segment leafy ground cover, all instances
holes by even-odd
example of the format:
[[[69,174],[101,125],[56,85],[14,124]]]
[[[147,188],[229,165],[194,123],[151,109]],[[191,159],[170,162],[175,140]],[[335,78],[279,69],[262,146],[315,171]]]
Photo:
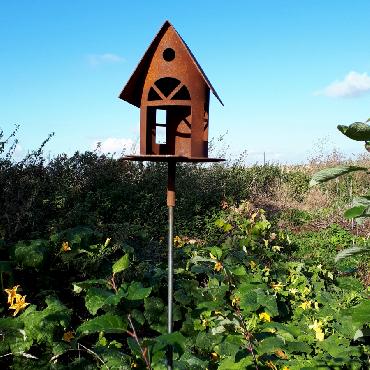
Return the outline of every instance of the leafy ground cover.
[[[369,364],[369,261],[367,256],[354,256],[334,263],[336,252],[352,245],[366,245],[369,236],[367,223],[359,226],[344,220],[339,210],[351,201],[352,194],[365,194],[369,187],[368,177],[358,174],[312,189],[308,187],[310,176],[322,163],[308,168],[283,168],[273,165],[244,167],[239,164],[207,167],[185,166],[178,168],[178,204],[176,209],[174,334],[166,334],[167,275],[166,270],[166,211],[164,201],[166,167],[156,164],[144,166],[90,153],[60,156],[46,163],[39,150],[18,163],[6,157],[0,160],[0,259],[1,295],[0,314],[0,364],[2,368],[21,369],[166,369],[165,354],[168,344],[175,349],[175,369],[366,369]]]
[[[366,343],[368,316],[370,308],[366,290],[359,280],[340,271],[326,266],[325,259],[298,258],[303,256],[299,244],[283,231],[274,232],[263,211],[252,207],[249,203],[243,203],[238,207],[231,207],[221,211],[210,228],[207,241],[178,236],[176,240],[175,299],[174,316],[176,333],[166,335],[166,270],[164,261],[155,265],[149,260],[141,260],[128,245],[117,246],[109,238],[103,243],[92,244],[102,236],[87,228],[76,228],[51,236],[49,240],[33,240],[27,243],[19,241],[13,248],[15,267],[10,275],[20,286],[8,290],[8,306],[13,309],[10,314],[4,306],[0,326],[3,339],[0,344],[3,363],[12,368],[142,368],[165,369],[165,350],[170,343],[175,348],[175,369],[222,369],[269,368],[276,369],[329,368],[363,368],[368,361],[369,349]],[[163,251],[159,240],[157,247]]]

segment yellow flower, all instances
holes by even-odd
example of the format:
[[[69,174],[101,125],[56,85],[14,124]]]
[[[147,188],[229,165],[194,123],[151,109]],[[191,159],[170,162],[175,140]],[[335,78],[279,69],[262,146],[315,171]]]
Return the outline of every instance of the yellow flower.
[[[272,283],[271,286],[276,292],[281,291],[284,285],[280,282],[276,283]]]
[[[318,302],[314,302],[314,306],[316,310],[319,310],[319,307]]]
[[[288,359],[288,357],[284,351],[280,349],[275,350],[274,352],[276,355],[277,356],[281,359],[286,359],[284,360]]]
[[[22,296],[18,294],[15,296],[16,300],[9,308],[10,309],[14,309],[15,311],[12,316],[16,316],[20,310],[24,309],[26,306],[30,304],[30,303],[25,302],[26,296]]]
[[[323,341],[324,339],[324,334],[322,330],[322,325],[324,324],[320,321],[314,320],[314,323],[311,325],[309,325],[309,328],[314,330],[316,335],[316,339],[319,341]]]
[[[221,262],[219,261],[218,261],[215,263],[214,270],[218,272],[222,269],[223,269],[223,266]]]
[[[275,245],[276,246],[272,246],[272,250],[275,252],[280,252],[283,247]]]
[[[289,370],[291,369],[287,366],[285,366],[281,369],[284,370]]]
[[[303,290],[302,295],[305,296],[310,293],[311,289],[310,288],[305,286]]]
[[[13,289],[6,289],[4,290],[8,295],[7,303],[11,305],[13,304],[14,300],[16,300],[17,293],[16,292],[19,285],[17,285],[12,288]]]
[[[111,238],[107,238],[104,244],[104,247],[107,247],[109,244],[111,240]]]
[[[298,289],[294,288],[290,288],[289,290],[289,294],[290,293],[294,295],[298,292]]]
[[[251,268],[252,269],[256,268],[257,265],[252,259],[249,263],[249,264]]]
[[[174,245],[176,246],[180,245],[181,241],[181,238],[179,236],[175,236],[174,239]]]
[[[235,296],[232,300],[232,306],[239,306],[240,301],[240,297]]]
[[[316,331],[316,339],[319,341],[324,341],[325,336],[323,332],[321,331]]]
[[[270,360],[267,362],[266,363],[267,367],[274,370],[277,370],[277,368],[275,364]]]
[[[62,244],[61,250],[62,252],[66,252],[71,250],[71,246],[70,248],[68,241],[64,241]]]
[[[263,312],[259,314],[259,319],[264,322],[271,322],[271,317],[268,313],[264,312]]]
[[[217,361],[219,359],[219,355],[215,352],[212,352],[211,355],[211,357],[213,361]]]
[[[72,331],[68,331],[64,333],[63,336],[63,340],[67,342],[70,342],[75,336],[73,332]]]
[[[300,305],[298,306],[304,310],[311,308],[311,306],[312,302],[310,301],[305,301]]]

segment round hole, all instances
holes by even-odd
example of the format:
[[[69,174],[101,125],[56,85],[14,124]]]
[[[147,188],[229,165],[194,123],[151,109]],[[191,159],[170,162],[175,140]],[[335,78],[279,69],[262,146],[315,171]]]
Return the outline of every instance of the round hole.
[[[166,48],[163,52],[163,56],[164,60],[168,62],[172,61],[175,57],[175,51],[171,48]]]

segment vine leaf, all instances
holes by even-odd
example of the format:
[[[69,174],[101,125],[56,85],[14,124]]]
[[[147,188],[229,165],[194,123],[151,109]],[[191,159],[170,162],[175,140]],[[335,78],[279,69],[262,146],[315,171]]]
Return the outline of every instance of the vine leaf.
[[[356,171],[365,171],[369,170],[365,167],[357,166],[339,166],[331,168],[330,168],[319,171],[313,175],[309,184],[310,187],[314,186],[319,184],[336,178],[342,175],[350,173]]]
[[[102,315],[87,321],[86,321],[79,326],[76,331],[78,335],[87,335],[98,332],[111,333],[122,333],[126,332],[127,328],[127,322],[123,321],[123,319],[119,316],[108,313],[103,315]]]
[[[341,251],[337,254],[335,258],[335,262],[337,262],[342,259],[355,255],[360,254],[369,254],[370,252],[370,248],[354,246],[354,247],[347,248]]]
[[[358,205],[360,206],[355,206],[345,211],[344,215],[347,219],[351,219],[363,216],[367,208],[367,207],[363,205]]]
[[[113,274],[116,274],[128,268],[129,266],[129,256],[130,255],[126,254],[125,255],[115,262],[112,267]]]
[[[369,141],[370,139],[370,125],[366,123],[360,122],[356,122],[348,126],[343,125],[339,125],[337,126],[338,130],[342,132],[343,134],[352,139],[358,141]]]
[[[186,339],[180,332],[173,332],[175,333],[167,334],[163,334],[159,336],[155,339],[155,344],[153,348],[154,353],[155,352],[160,351],[166,349],[169,345],[173,347],[174,351],[178,353],[180,357],[184,353],[185,349],[185,345]]]
[[[97,288],[90,288],[87,292],[86,296],[85,297],[85,305],[88,310],[92,315],[96,315],[97,311],[102,307],[105,305],[107,299],[115,294],[105,289]]]

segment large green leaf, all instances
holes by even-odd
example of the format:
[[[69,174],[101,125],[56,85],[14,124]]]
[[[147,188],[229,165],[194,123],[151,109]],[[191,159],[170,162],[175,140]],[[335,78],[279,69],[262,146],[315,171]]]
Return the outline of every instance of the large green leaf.
[[[370,254],[370,248],[368,247],[361,247],[356,246],[348,248],[347,248],[341,251],[337,254],[335,258],[335,262],[339,262],[338,261],[351,256],[361,254],[365,255],[366,254]]]
[[[365,324],[369,324],[370,320],[370,300],[366,299],[358,305],[352,308],[353,315],[352,316],[353,321],[362,325]]]
[[[349,209],[344,212],[344,216],[348,219],[358,218],[359,217],[363,216],[367,208],[366,206],[360,205],[359,206],[355,206]]]
[[[260,355],[268,353],[273,353],[278,350],[284,348],[285,344],[284,345],[284,340],[278,337],[268,337],[264,339],[258,344],[257,350],[259,354]]]
[[[44,264],[50,251],[49,249],[48,240],[36,239],[38,240],[32,240],[28,242],[23,241],[19,241],[15,246],[14,252],[15,260],[24,266],[37,268]]]
[[[112,267],[112,270],[114,274],[118,273],[128,268],[129,266],[129,256],[130,255],[126,254],[125,255],[115,262]]]
[[[253,365],[253,360],[252,356],[242,358],[239,362],[236,362],[234,357],[227,357],[221,361],[218,370],[244,370],[248,368],[249,370],[249,365]]]
[[[160,351],[166,349],[169,345],[173,347],[173,350],[181,356],[184,352],[185,350],[185,346],[186,338],[179,332],[173,332],[175,333],[167,334],[163,334],[159,336],[155,339],[156,342],[153,348],[153,352]]]
[[[336,178],[342,175],[350,173],[356,171],[365,171],[369,170],[365,167],[355,166],[339,166],[335,167],[321,170],[314,174],[310,181],[309,186],[311,187],[316,185]]]
[[[123,318],[119,316],[108,313],[103,315],[102,315],[87,321],[80,325],[76,330],[77,334],[82,335],[86,335],[98,332],[111,333],[124,333],[127,328],[127,322],[123,320]]]
[[[145,288],[143,287],[141,283],[137,282],[132,282],[128,288],[127,294],[126,298],[129,300],[140,300],[146,298],[150,295],[152,289],[151,287]]]
[[[88,290],[86,295],[85,298],[85,305],[88,310],[92,315],[96,315],[97,311],[102,307],[103,307],[106,302],[107,298],[114,296],[114,293],[107,290],[106,289],[98,288],[93,287]]]
[[[339,125],[337,126],[338,130],[342,132],[343,134],[352,139],[358,141],[369,141],[370,139],[370,125],[366,123],[360,122],[356,122],[348,126],[343,125]]]
[[[287,351],[291,353],[306,353],[308,354],[312,352],[312,349],[307,343],[298,341],[293,341],[295,342],[287,342],[286,347],[287,345]]]

